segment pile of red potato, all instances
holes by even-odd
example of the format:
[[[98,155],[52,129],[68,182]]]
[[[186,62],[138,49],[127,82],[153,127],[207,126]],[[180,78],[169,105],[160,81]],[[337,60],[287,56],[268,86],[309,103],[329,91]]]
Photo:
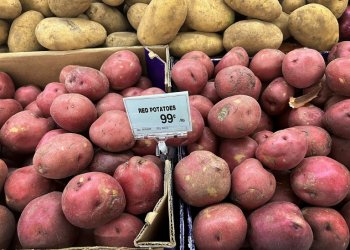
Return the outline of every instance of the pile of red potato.
[[[194,242],[197,249],[347,249],[349,242],[350,210],[350,65],[350,42],[344,41],[335,45],[329,53],[324,55],[310,48],[298,48],[285,53],[275,49],[263,49],[250,58],[243,48],[236,47],[227,52],[217,64],[203,53],[197,51],[189,52],[177,61],[172,70],[172,79],[179,90],[186,90],[190,92],[191,114],[193,130],[182,144],[188,153],[174,168],[174,185],[177,193],[183,201],[191,206],[194,213],[193,232]]]

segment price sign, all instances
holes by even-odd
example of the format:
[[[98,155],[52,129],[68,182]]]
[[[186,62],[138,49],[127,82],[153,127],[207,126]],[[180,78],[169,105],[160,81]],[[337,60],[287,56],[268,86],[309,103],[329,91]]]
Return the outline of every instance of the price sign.
[[[183,135],[192,130],[192,126],[190,114],[188,92],[184,91],[182,92],[160,94],[145,96],[140,96],[123,98],[124,103],[131,127],[135,138],[156,137],[171,137],[181,135]]]

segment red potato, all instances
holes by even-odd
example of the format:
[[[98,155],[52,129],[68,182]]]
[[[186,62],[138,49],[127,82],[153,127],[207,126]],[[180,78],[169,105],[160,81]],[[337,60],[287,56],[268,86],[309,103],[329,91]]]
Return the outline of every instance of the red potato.
[[[142,91],[140,95],[148,95],[163,94],[165,93],[165,91],[157,87],[152,87],[147,89],[146,89]]]
[[[120,92],[120,94],[124,97],[139,96],[143,90],[144,89],[142,89],[138,87],[129,87],[125,89]]]
[[[190,95],[199,94],[202,90],[208,81],[208,75],[206,67],[204,65],[193,59],[182,59],[175,63],[175,64],[171,70],[171,77],[173,81],[177,88],[181,91],[188,91]]]
[[[276,180],[276,187],[275,192],[269,202],[279,201],[290,202],[295,204],[299,206],[301,204],[301,200],[296,196],[291,187],[290,182],[290,171],[272,171],[273,174]]]
[[[257,132],[265,130],[269,130],[272,131],[273,129],[273,122],[270,116],[268,115],[263,111],[261,111],[261,116],[258,127],[257,127],[253,133],[257,133]]]
[[[342,41],[337,43],[331,48],[331,49],[328,54],[327,61],[329,63],[334,60],[338,58],[349,57],[350,55],[350,41]]]
[[[59,77],[59,82],[64,84],[66,79],[67,74],[71,72],[71,71],[77,67],[80,67],[80,65],[67,65],[63,67],[60,72]]]
[[[192,59],[196,60],[204,65],[207,71],[208,75],[208,79],[209,79],[213,76],[214,70],[214,64],[208,55],[201,51],[192,51],[188,52],[181,57],[181,59]]]
[[[41,90],[40,88],[34,85],[25,85],[27,86],[22,86],[16,89],[14,96],[14,99],[18,101],[21,104],[23,108],[25,107],[32,102],[36,100],[37,96],[40,94]]]
[[[75,242],[78,236],[78,229],[69,223],[63,214],[61,204],[62,192],[51,192],[41,196],[31,201],[24,209],[19,218],[17,226],[17,232],[20,243],[23,248],[62,248],[72,246]]]
[[[221,98],[218,96],[215,87],[215,83],[216,82],[212,81],[207,82],[207,83],[199,94],[200,95],[201,95],[208,98],[213,104],[217,103]]]
[[[254,97],[259,96],[260,92],[261,88],[261,82],[256,80],[254,73],[248,68],[244,66],[240,65],[236,65],[227,67],[221,70],[216,74],[215,81],[215,88],[219,97],[224,98],[235,95],[246,95]],[[260,88],[255,85],[260,83]],[[255,93],[258,89],[259,93]]]
[[[295,49],[287,53],[284,58],[282,64],[282,71],[284,79],[292,86],[296,88],[305,88],[317,83],[320,81],[325,72],[326,65],[324,60],[321,54],[317,50],[309,48],[301,48]]]
[[[187,152],[190,153],[194,151],[200,150],[204,150],[209,151],[215,154],[217,153],[219,143],[218,139],[215,134],[211,131],[209,127],[204,127],[203,132],[199,139],[195,142],[191,144],[187,145]]]
[[[106,75],[110,83],[110,87],[115,90],[121,90],[134,85],[138,82],[141,76],[142,72],[142,67],[139,59],[136,54],[131,51],[127,50],[122,50],[116,52],[111,55],[105,60],[101,66],[100,71]]]
[[[13,239],[16,232],[16,222],[14,214],[6,207],[2,205],[0,205],[0,248],[3,249],[9,249],[12,239]]]
[[[350,228],[350,201],[348,201],[340,208],[340,212],[343,217],[345,220],[347,224],[348,228]]]
[[[339,212],[334,209],[330,208],[318,207],[305,207],[301,210],[305,219],[311,227],[314,236],[314,240],[311,246],[310,250],[319,250],[340,249],[346,250],[349,244],[349,229],[345,220]]]
[[[333,105],[327,109],[323,117],[323,122],[324,126],[328,131],[329,132],[334,135],[345,139],[350,139],[350,99],[346,99],[346,100],[341,101]]]
[[[326,102],[332,95],[333,93],[329,88],[326,83],[326,79],[325,74],[320,81],[321,85],[321,90],[318,92],[317,97],[311,100],[310,103],[316,106],[323,107],[323,106]],[[308,93],[314,90],[314,87],[319,84],[318,82],[316,85],[311,85],[311,86],[307,88],[303,88],[302,92],[303,94],[303,95]]]
[[[201,95],[193,95],[189,96],[189,101],[190,105],[194,106],[201,114],[204,120],[206,120],[209,112],[211,108],[212,108],[214,104],[207,98]]]
[[[243,95],[235,95],[224,99],[215,104],[208,114],[208,120],[209,126],[214,133],[219,136],[225,138],[233,139],[243,137],[251,134],[258,127],[261,116],[261,109],[259,103],[253,98],[249,96]]]
[[[34,101],[32,102],[25,107],[24,110],[29,110],[34,113],[38,116],[44,117],[42,116],[44,116],[42,112],[38,106],[36,101]]]
[[[250,70],[263,82],[270,82],[276,78],[282,76],[282,62],[285,56],[285,54],[281,51],[277,49],[273,49],[267,48],[268,49],[263,49],[256,53],[252,58],[249,65]]]
[[[75,176],[68,182],[63,191],[62,198],[62,209],[65,216],[70,223],[81,228],[90,229],[99,227],[115,219],[123,213],[126,205],[126,201],[124,192],[121,186],[117,180],[111,176],[107,174],[99,172],[87,172],[89,173],[80,174]]]
[[[324,111],[318,107],[311,104],[307,105],[305,105],[301,107],[293,109],[290,111],[288,119],[288,125],[289,127],[298,126],[316,126],[321,127],[323,126],[322,122],[323,114],[324,116]]]
[[[277,201],[268,203],[261,207],[255,210],[249,215],[248,220],[250,227],[248,234],[250,245],[253,249],[294,249],[307,250],[311,247],[313,240],[313,233],[311,227],[303,217],[302,213],[298,206],[289,202],[278,202]]]
[[[349,169],[350,169],[350,156],[348,152],[349,152],[350,144],[350,139],[345,139],[332,135],[331,138],[332,144],[331,151],[329,155],[329,157],[343,164],[344,165]]]
[[[99,246],[121,247],[125,247],[134,248],[134,240],[142,228],[144,224],[142,220],[135,216],[127,213],[122,213],[119,217],[111,221],[106,224],[99,227],[95,228],[93,232],[94,240],[95,244]]]
[[[289,99],[294,96],[295,90],[293,86],[289,85],[283,77],[278,77],[268,84],[268,85],[262,93],[260,99],[261,108],[269,115],[278,115],[283,113],[288,107]]]
[[[157,144],[158,144],[156,140],[152,139],[144,139],[140,140],[136,140],[135,144],[134,145],[131,149],[131,151],[133,151],[135,155],[141,156],[148,155],[155,155],[156,153]]]
[[[256,158],[261,161],[263,165],[273,170],[286,170],[291,169],[297,166],[304,158],[306,154],[308,147],[307,141],[304,133],[296,129],[289,128],[281,130],[275,132],[257,147],[255,154]]]
[[[20,103],[14,99],[0,99],[0,129],[10,117],[19,112],[23,110],[23,109]]]
[[[274,175],[265,169],[261,163],[257,160],[253,158],[250,158],[243,161],[237,166],[233,170],[231,174],[231,184],[230,199],[239,204],[243,208],[248,210],[252,210],[257,208],[268,202],[274,194],[276,187],[276,181]]]
[[[323,109],[324,111],[328,110],[328,108],[337,103],[344,100],[348,99],[347,97],[338,95],[332,95],[325,103]]]
[[[260,98],[261,92],[263,88],[262,84],[259,78],[255,76],[255,81],[256,79],[255,86],[253,92],[253,93],[252,97],[257,100]]]
[[[6,162],[4,160],[0,159],[0,192],[2,192],[4,184],[6,180],[8,173],[8,168]]]
[[[224,139],[220,141],[219,150],[218,156],[225,160],[227,163],[231,171],[245,160],[249,158],[254,158],[256,149],[257,149],[258,145],[258,144],[255,140],[250,137],[246,136],[241,138],[235,139]]]
[[[66,130],[70,132],[74,132],[76,133],[83,132],[89,129],[90,125],[96,120],[97,116],[97,111],[92,101],[83,95],[75,93],[66,93],[68,94],[63,94],[55,98],[52,103],[50,109],[50,114],[53,119],[57,125]]]
[[[93,157],[93,147],[90,141],[82,135],[73,133],[63,133],[55,136],[37,149],[33,157],[33,165],[39,174],[46,178],[55,179],[62,179],[74,175],[87,168]]]
[[[105,74],[98,70],[94,68],[82,66],[76,66],[69,71],[65,76],[65,81],[64,83],[66,88],[69,93],[77,93],[87,97],[93,102],[95,102],[99,100],[108,93],[109,89],[109,82]]]
[[[203,151],[195,151],[179,161],[175,167],[174,172],[174,177],[175,189],[180,198],[181,198],[189,205],[197,207],[202,207],[214,204],[223,201],[229,194],[231,183],[231,177],[229,168],[226,162],[221,158],[208,151],[201,150]]]
[[[19,168],[13,171],[7,179],[5,183],[4,190],[5,195],[6,199],[6,203],[8,207],[15,211],[21,212],[30,201],[38,197],[48,193],[55,190],[55,184],[52,180],[42,177],[36,170],[32,165]]]
[[[330,62],[327,66],[325,71],[326,79],[326,83],[329,89],[335,93],[336,94],[345,96],[350,97],[350,74],[348,70],[343,70],[350,67],[350,57],[344,57],[342,58],[338,58]]]
[[[121,152],[132,148],[135,142],[127,115],[124,111],[116,110],[112,110],[104,113],[90,126],[89,133],[90,140],[96,145],[102,149],[106,151],[113,152]]]
[[[214,75],[217,75],[218,72],[224,68],[235,65],[241,65],[247,67],[248,67],[249,61],[249,56],[244,48],[240,47],[235,47],[226,52],[226,53],[221,59],[214,69]]]
[[[98,116],[100,116],[105,112],[112,110],[118,110],[125,111],[125,108],[123,100],[123,96],[117,93],[114,93],[113,92],[106,94],[104,97],[97,102],[96,107],[97,112]]]
[[[50,116],[50,108],[53,101],[57,96],[67,93],[67,91],[64,84],[63,83],[55,82],[51,82],[46,85],[44,89],[37,97],[36,102],[39,108],[44,116]]]
[[[222,203],[207,207],[200,211],[200,213],[195,217],[193,225],[193,236],[195,244],[198,249],[241,249],[244,243],[248,228],[247,221],[241,209],[233,204],[227,203]]]
[[[266,139],[272,135],[273,135],[273,132],[269,130],[262,130],[258,132],[257,132],[252,135],[252,139],[253,139],[259,144],[260,144],[266,140]]]
[[[50,140],[55,136],[59,134],[67,133],[69,131],[67,131],[63,129],[55,129],[51,130],[44,134],[42,138],[40,140],[36,147],[36,150],[42,145],[49,141]]]
[[[162,161],[158,156],[152,155],[144,155],[146,156],[141,156],[144,158],[153,162],[158,166],[162,173],[162,175],[164,175],[165,169],[165,167]]]
[[[3,72],[0,71],[0,99],[10,99],[14,97],[15,91],[15,86],[12,80],[12,79],[7,73]]]
[[[350,174],[348,169],[340,163],[326,156],[314,156],[305,158],[294,170],[293,168],[290,178],[291,182],[291,186],[295,194],[301,199],[311,205],[318,206],[334,206],[343,200],[348,193],[350,185]]]
[[[134,86],[142,89],[145,90],[152,87],[153,85],[151,81],[148,77],[144,76],[141,76],[137,83]]]
[[[2,127],[0,131],[0,143],[8,148],[12,151],[20,153],[33,153],[36,147],[43,135],[54,127],[52,120],[40,117],[30,111],[26,110],[27,111],[21,111],[15,114],[8,119]]]

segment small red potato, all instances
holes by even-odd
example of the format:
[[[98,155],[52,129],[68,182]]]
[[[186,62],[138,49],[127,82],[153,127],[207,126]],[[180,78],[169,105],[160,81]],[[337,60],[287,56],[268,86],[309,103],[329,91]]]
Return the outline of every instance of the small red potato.
[[[8,168],[6,162],[4,160],[0,159],[0,191],[1,193],[8,174]]]
[[[37,96],[40,94],[41,90],[40,88],[34,85],[25,85],[27,86],[22,86],[16,89],[14,96],[14,99],[18,101],[21,104],[23,108],[25,107],[32,102],[36,100]]]
[[[345,220],[339,212],[332,208],[316,207],[305,207],[301,210],[305,219],[311,227],[314,236],[314,240],[311,246],[310,250],[326,250],[333,249],[346,250],[349,244],[349,229]]]
[[[38,106],[36,101],[34,101],[32,102],[25,107],[24,110],[29,110],[31,111],[38,116],[42,117],[44,116],[42,112]]]
[[[254,249],[294,249],[307,250],[311,247],[313,240],[313,233],[311,227],[303,217],[302,213],[298,206],[289,202],[280,202],[276,201],[274,202],[270,202],[255,210],[249,215],[248,220],[250,227],[248,234],[250,246]]]
[[[261,94],[260,101],[261,108],[269,115],[279,115],[283,113],[288,107],[289,99],[294,96],[295,91],[293,87],[287,83],[283,77],[278,77],[268,84],[268,85]]]
[[[101,66],[100,71],[105,74],[109,81],[111,88],[115,90],[121,90],[132,86],[136,84],[140,78],[142,73],[142,67],[139,59],[136,54],[129,50],[123,50],[115,52],[111,55],[105,60]]]
[[[350,144],[350,139],[345,139],[332,135],[331,138],[332,145],[331,147],[331,151],[329,155],[329,157],[341,163],[347,167],[349,170],[350,168],[350,156],[348,152],[349,152]]]
[[[9,249],[12,239],[13,239],[16,232],[16,222],[14,214],[6,207],[2,205],[0,205],[0,248],[3,249]]]
[[[261,116],[261,109],[259,103],[253,98],[249,96],[243,95],[235,95],[224,99],[215,104],[208,114],[208,120],[209,126],[214,133],[220,137],[233,139],[243,137],[249,135],[258,127]]]
[[[234,202],[238,203],[241,207],[248,210],[252,210],[257,208],[261,206],[267,202],[271,199],[275,191],[276,187],[276,181],[274,176],[271,172],[267,171],[259,161],[253,158],[250,158],[243,161],[237,166],[233,170],[231,174],[231,184],[230,199]]]
[[[135,142],[127,115],[124,111],[116,110],[112,110],[104,113],[90,126],[89,132],[90,140],[96,145],[106,151],[113,152],[121,152],[132,148]]]
[[[304,158],[306,154],[308,148],[308,144],[304,133],[296,129],[291,128],[287,128],[282,130],[276,131],[257,147],[255,154],[257,159],[265,166],[273,170],[286,170],[291,169],[297,166]]]
[[[214,70],[214,64],[208,55],[201,51],[191,51],[186,53],[180,58],[183,59],[192,59],[196,60],[204,65],[207,71],[208,75],[208,79],[209,79],[213,76]]]
[[[220,204],[212,205],[201,210],[194,220],[193,227],[193,235],[195,244],[198,249],[237,249],[241,249],[244,243],[248,228],[247,221],[241,209],[233,204],[227,203],[222,203]]]
[[[276,180],[276,188],[274,193],[272,197],[269,201],[269,202],[280,201],[289,202],[293,203],[297,205],[300,205],[301,201],[295,194],[292,189],[290,183],[290,171],[282,171],[276,170],[278,171],[272,171],[273,174]]]
[[[139,156],[150,155],[155,155],[156,153],[157,144],[158,144],[156,140],[152,139],[143,139],[139,140],[136,140],[135,144],[134,145],[131,149],[132,152],[134,152],[134,154]]]
[[[144,89],[142,89],[138,87],[129,87],[125,89],[120,92],[120,94],[124,97],[139,96],[143,90]]]
[[[204,127],[203,132],[199,139],[195,142],[191,144],[187,145],[187,152],[190,153],[194,151],[200,150],[204,150],[209,151],[215,154],[217,153],[218,147],[219,142],[217,136],[213,133],[209,127]]]
[[[266,140],[266,139],[272,135],[273,135],[273,132],[268,130],[263,130],[258,132],[257,132],[252,135],[252,139],[253,139],[259,144],[260,144]]]
[[[231,183],[231,177],[229,168],[227,164],[224,160],[210,152],[202,150],[203,151],[195,151],[191,153],[178,162],[174,170],[174,177],[175,189],[178,195],[189,205],[197,207],[202,207],[223,201],[229,194]]]
[[[66,79],[67,74],[71,72],[71,71],[77,67],[80,67],[80,65],[67,65],[63,67],[60,72],[59,77],[59,82],[64,84]]]
[[[165,93],[165,91],[157,87],[152,87],[147,89],[146,89],[142,91],[140,95],[148,95],[163,94]]]
[[[153,85],[151,81],[148,77],[144,76],[141,76],[137,83],[134,86],[142,89],[145,90],[152,87]]]
[[[261,116],[258,127],[257,127],[253,133],[256,133],[260,131],[267,130],[272,131],[273,129],[273,122],[270,116],[268,115],[263,111],[261,111]]]
[[[153,162],[144,158],[137,156],[133,156],[129,161],[118,166],[115,171],[113,176],[121,185],[124,191],[126,199],[126,206],[125,211],[131,214],[136,215],[144,214],[153,210],[154,207],[163,194],[163,176],[161,171],[157,165]]]
[[[175,84],[177,88],[181,91],[187,91],[191,95],[199,94],[202,90],[208,81],[208,75],[206,67],[201,63],[194,59],[182,59],[175,63],[175,64],[171,70],[171,77]]]
[[[326,65],[324,60],[321,54],[317,50],[309,48],[304,47],[304,48],[295,49],[287,53],[284,58],[282,64],[282,71],[284,79],[292,86],[296,88],[305,88],[317,83],[320,81],[325,72]]]
[[[327,66],[325,71],[326,79],[326,83],[329,89],[333,91],[336,94],[344,96],[350,97],[350,74],[348,70],[344,70],[344,69],[348,69],[350,66],[350,58],[348,57],[344,57],[342,58],[338,58],[330,62]]]
[[[15,91],[15,86],[12,80],[12,79],[7,73],[3,72],[0,71],[0,99],[10,99],[14,97]]]
[[[204,87],[200,93],[199,95],[201,95],[208,98],[213,104],[217,103],[221,98],[218,96],[215,87],[215,82],[213,81],[209,81]]]
[[[214,71],[214,75],[217,75],[218,72],[227,67],[235,65],[241,65],[247,67],[248,67],[249,61],[249,56],[244,48],[240,47],[235,47],[226,52],[226,53],[215,67]]]
[[[95,244],[99,246],[121,247],[125,247],[134,248],[134,240],[142,228],[144,224],[142,220],[135,216],[127,213],[122,213],[119,217],[99,227],[95,228],[93,232],[94,240]]]
[[[315,126],[322,127],[322,120],[324,113],[324,111],[318,107],[311,104],[307,105],[305,105],[301,107],[293,109],[290,111],[288,119],[288,125],[289,127],[298,126]]]
[[[63,133],[55,136],[46,143],[40,146],[36,151],[33,157],[33,165],[39,174],[46,178],[55,179],[62,179],[77,174],[88,166],[94,156],[93,147],[90,141],[85,137],[79,134],[71,133]]]
[[[36,150],[42,145],[49,141],[50,140],[55,136],[59,134],[67,133],[69,131],[67,131],[63,129],[55,129],[51,130],[44,134],[43,137],[42,137],[37,145]]]
[[[126,204],[125,194],[121,186],[117,180],[111,176],[107,174],[99,172],[89,172],[81,174],[75,176],[68,182],[63,191],[62,198],[62,209],[65,216],[70,223],[81,228],[90,229],[99,227],[111,221],[121,215],[125,208]]]
[[[100,116],[105,112],[112,110],[118,110],[125,111],[125,108],[123,100],[123,96],[117,93],[114,93],[113,92],[106,94],[104,97],[97,102],[96,107],[97,112],[98,116]]]
[[[23,109],[20,103],[14,99],[0,99],[0,129],[8,119],[15,114],[23,110]]]
[[[345,139],[350,139],[350,99],[346,99],[346,100],[341,101],[329,107],[326,111],[323,117],[323,123],[325,127],[328,131],[329,132],[334,135]]]
[[[62,196],[62,192],[51,192],[41,196],[31,201],[24,209],[19,218],[17,226],[17,232],[20,243],[23,248],[62,248],[72,246],[75,242],[78,236],[78,229],[69,223],[62,211],[61,200]]]
[[[285,54],[281,51],[277,49],[273,49],[267,48],[261,50],[254,55],[251,60],[249,66],[250,70],[263,82],[270,82],[276,78],[282,76],[282,62],[285,56]]]
[[[225,160],[227,163],[229,167],[231,172],[232,172],[234,168],[240,164],[245,160],[249,158],[254,158],[255,156],[255,152],[258,146],[258,144],[255,140],[250,137],[246,136],[241,138],[235,139],[224,139],[220,141],[219,150],[218,156]]]
[[[194,106],[201,114],[204,120],[206,120],[209,112],[211,108],[212,108],[214,104],[206,97],[201,95],[193,95],[189,96],[189,101],[190,105]]]
[[[290,178],[292,188],[295,194],[301,199],[311,205],[318,206],[334,206],[343,200],[349,192],[350,182],[350,174],[348,169],[340,163],[326,156],[313,156],[305,158],[294,170],[293,168]]]
[[[0,143],[8,148],[12,151],[20,153],[33,153],[36,147],[43,135],[54,127],[52,120],[40,117],[28,110],[24,110],[17,113],[10,117],[1,128],[0,133]]]
[[[329,63],[334,60],[338,58],[349,57],[350,55],[350,41],[342,41],[337,43],[331,48],[331,49],[328,54],[327,61]]]
[[[100,71],[96,69],[89,67],[81,66],[77,66],[73,68],[66,74],[64,83],[66,88],[69,93],[77,93],[82,95],[88,98],[93,102],[100,100],[103,96],[107,94],[109,90],[109,82],[106,76]]]
[[[323,106],[326,102],[332,95],[333,93],[329,88],[326,83],[326,79],[325,74],[320,81],[321,84],[321,88],[317,95],[317,97],[311,100],[310,103],[314,105],[319,107],[323,107]],[[307,88],[303,88],[302,92],[303,94],[304,95],[314,90],[315,86],[319,84],[318,82],[316,85],[311,85],[311,86]]]
[[[89,129],[90,125],[96,120],[97,116],[97,112],[95,106],[90,99],[85,96],[81,94],[73,93],[67,93],[56,97],[53,101],[50,108],[50,114],[53,119],[57,125],[66,130],[70,132],[74,132],[76,133],[83,132]]]
[[[50,108],[53,101],[57,96],[67,93],[67,91],[64,84],[62,83],[57,82],[53,82],[47,84],[42,92],[37,96],[36,101],[37,104],[39,108],[44,116],[50,116]]]

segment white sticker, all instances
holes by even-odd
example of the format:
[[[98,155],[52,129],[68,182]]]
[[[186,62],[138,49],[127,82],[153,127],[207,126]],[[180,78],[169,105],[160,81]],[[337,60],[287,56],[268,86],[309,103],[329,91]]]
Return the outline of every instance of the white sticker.
[[[192,126],[190,114],[188,92],[184,91],[180,92],[153,95],[129,97],[123,98],[124,103],[134,137],[139,138],[154,137],[159,138],[179,136],[185,135],[187,132],[192,131]]]

